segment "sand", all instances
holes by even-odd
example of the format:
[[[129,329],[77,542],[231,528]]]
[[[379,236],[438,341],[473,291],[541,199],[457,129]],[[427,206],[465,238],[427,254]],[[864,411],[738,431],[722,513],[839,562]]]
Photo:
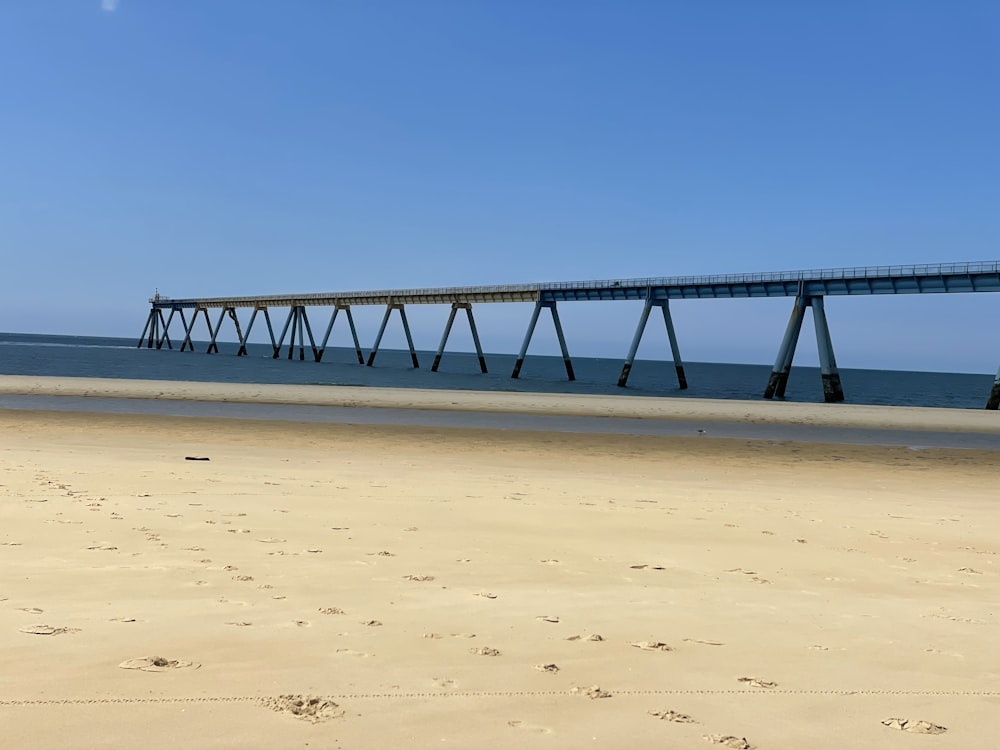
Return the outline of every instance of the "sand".
[[[661,438],[288,423],[80,413],[0,411],[0,718],[6,747],[286,748],[313,747],[726,748],[891,748],[967,748],[1000,745],[1000,552],[997,466],[1000,452],[837,446],[698,438]]]

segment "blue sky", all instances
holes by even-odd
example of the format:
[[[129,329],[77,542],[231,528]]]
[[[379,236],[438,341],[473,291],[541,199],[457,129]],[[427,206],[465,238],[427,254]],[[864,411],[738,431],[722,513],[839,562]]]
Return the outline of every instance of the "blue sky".
[[[210,0],[6,0],[0,4],[0,253],[0,331],[138,336],[152,289],[177,297],[711,273],[1000,258],[1000,4],[993,2],[559,2]],[[1000,361],[999,295],[951,295],[885,299],[829,299],[826,305],[840,366],[992,372]],[[677,302],[673,308],[683,355],[689,360],[771,362],[792,300]],[[623,357],[640,304],[576,304],[560,307],[573,354]],[[475,311],[487,351],[516,351],[531,310],[522,306],[481,306]],[[419,347],[435,347],[448,311],[437,307],[410,310]],[[357,310],[364,346],[373,341],[381,310]],[[663,331],[651,328],[639,356],[668,355]],[[531,352],[556,352],[555,336],[544,318]],[[811,334],[800,347],[802,364],[816,361]],[[402,345],[402,333],[392,330],[385,345]],[[472,345],[457,325],[455,347]]]

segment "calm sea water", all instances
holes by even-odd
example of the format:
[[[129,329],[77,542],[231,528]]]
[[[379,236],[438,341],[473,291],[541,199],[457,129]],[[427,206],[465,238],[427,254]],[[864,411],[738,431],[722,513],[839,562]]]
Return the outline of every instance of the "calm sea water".
[[[0,374],[248,383],[310,384],[496,391],[547,392],[736,399],[760,399],[770,372],[769,365],[685,363],[689,389],[678,390],[671,362],[636,360],[626,389],[616,387],[622,359],[573,358],[577,381],[567,382],[561,357],[528,356],[518,381],[510,378],[516,356],[512,354],[487,354],[488,374],[480,374],[475,354],[446,352],[438,373],[430,373],[433,352],[419,352],[421,369],[412,369],[408,351],[381,350],[372,369],[358,364],[353,349],[328,348],[322,363],[313,362],[308,348],[305,361],[271,358],[271,346],[250,344],[248,357],[235,357],[236,344],[220,343],[220,354],[206,355],[207,342],[197,342],[195,352],[137,349],[135,339],[0,333]],[[986,375],[845,369],[840,371],[848,403],[966,408],[983,408],[994,377]],[[794,367],[785,397],[791,401],[822,402],[821,382],[818,368]]]

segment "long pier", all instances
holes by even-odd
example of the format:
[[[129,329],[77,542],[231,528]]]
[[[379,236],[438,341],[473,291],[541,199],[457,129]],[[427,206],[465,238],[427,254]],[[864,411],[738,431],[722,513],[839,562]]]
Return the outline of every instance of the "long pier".
[[[384,334],[393,312],[398,312],[414,367],[420,366],[406,315],[406,305],[424,304],[450,305],[450,312],[431,369],[437,371],[459,310],[466,314],[483,373],[487,368],[473,314],[473,304],[488,303],[534,302],[534,307],[511,377],[518,378],[542,310],[550,311],[569,381],[576,379],[557,308],[559,302],[636,300],[644,303],[617,385],[625,387],[652,308],[661,310],[680,389],[688,388],[669,302],[692,299],[794,297],[791,314],[769,379],[763,392],[765,398],[783,397],[807,309],[811,309],[819,355],[824,398],[829,403],[845,400],[825,312],[825,296],[850,296],[1000,292],[1000,261],[861,267],[781,272],[705,276],[638,278],[614,280],[275,295],[172,299],[154,295],[138,347],[174,348],[168,331],[176,317],[184,330],[180,350],[194,350],[192,334],[200,315],[204,320],[209,338],[208,353],[219,353],[217,339],[227,318],[232,323],[239,341],[238,356],[247,355],[247,340],[257,319],[264,318],[275,359],[280,357],[287,341],[288,359],[293,359],[297,338],[300,360],[304,360],[307,337],[314,361],[321,362],[337,318],[343,316],[350,328],[359,364],[373,366]],[[352,313],[352,306],[385,306],[379,331],[366,359],[363,353]],[[332,311],[322,336],[315,336],[306,309],[315,307],[331,307]],[[1000,406],[1000,374],[999,370],[985,408],[995,410]],[[288,311],[278,336],[269,311],[275,308]],[[238,310],[250,311],[245,329],[241,324]],[[213,325],[208,310],[220,311]]]

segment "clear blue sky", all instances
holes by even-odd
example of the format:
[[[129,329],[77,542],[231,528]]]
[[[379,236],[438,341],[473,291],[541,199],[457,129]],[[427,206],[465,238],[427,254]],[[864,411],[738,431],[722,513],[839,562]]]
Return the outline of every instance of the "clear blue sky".
[[[671,275],[1000,258],[1000,3],[971,1],[725,2],[510,1],[4,0],[0,5],[0,331],[138,336],[154,286],[170,297]],[[882,299],[829,299],[827,308],[840,366],[993,372],[1000,361],[1000,294]],[[673,308],[683,353],[688,360],[771,362],[792,300],[676,303]],[[577,303],[561,307],[572,353],[623,357],[640,305]],[[516,351],[531,310],[520,306],[480,306],[476,312],[487,351]],[[437,307],[411,310],[418,346],[435,347],[447,312]],[[651,328],[639,356],[659,357],[668,352],[662,329]],[[371,345],[381,310],[358,310],[364,346]],[[543,319],[532,353],[556,351],[551,326]],[[802,341],[802,363],[816,361],[812,334]],[[471,343],[457,325],[455,347]]]

